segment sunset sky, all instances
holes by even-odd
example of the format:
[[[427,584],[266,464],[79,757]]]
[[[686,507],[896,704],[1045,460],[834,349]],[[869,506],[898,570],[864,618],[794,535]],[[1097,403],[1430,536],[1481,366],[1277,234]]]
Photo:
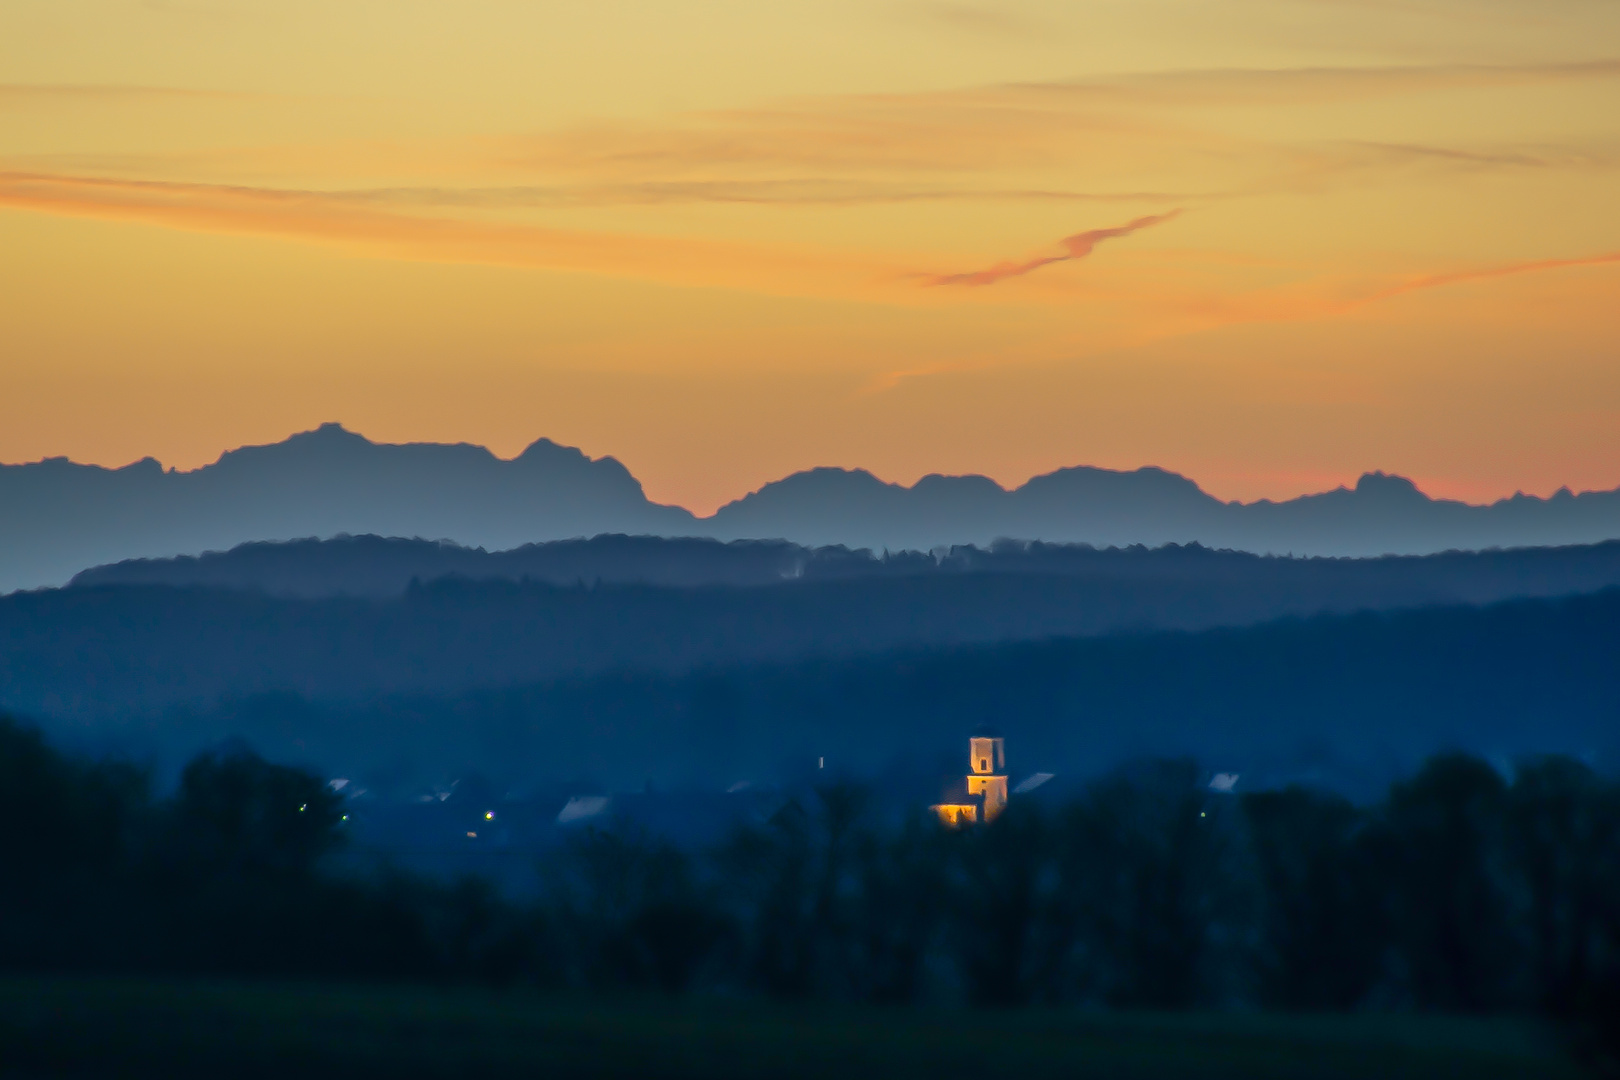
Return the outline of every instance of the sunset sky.
[[[378,441],[472,441],[509,457],[540,435],[625,462],[655,499],[705,512],[770,480],[812,465],[861,466],[907,484],[927,472],[983,473],[1009,485],[1066,464],[1182,471],[1222,498],[1284,497],[1331,487],[1373,468],[1410,475],[1431,493],[1471,499],[1620,485],[1620,2],[1601,0],[1005,0],[994,4],[826,0],[7,0],[0,8],[0,462],[59,455],[115,466],[149,454],[181,469],[333,419]]]

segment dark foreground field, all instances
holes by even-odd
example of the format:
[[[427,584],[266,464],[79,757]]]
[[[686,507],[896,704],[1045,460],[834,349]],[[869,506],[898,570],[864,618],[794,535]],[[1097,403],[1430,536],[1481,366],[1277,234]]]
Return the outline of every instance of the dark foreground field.
[[[1048,1010],[1001,1012],[804,1007],[795,1010],[728,1001],[576,1000],[458,990],[311,987],[220,983],[11,978],[0,982],[0,1072],[9,1077],[410,1077],[603,1076],[728,1078],[975,1076],[1151,1078],[1420,1078],[1561,1077],[1578,1075],[1550,1032],[1529,1022],[1374,1014],[1294,1017],[1253,1014],[1130,1014]]]

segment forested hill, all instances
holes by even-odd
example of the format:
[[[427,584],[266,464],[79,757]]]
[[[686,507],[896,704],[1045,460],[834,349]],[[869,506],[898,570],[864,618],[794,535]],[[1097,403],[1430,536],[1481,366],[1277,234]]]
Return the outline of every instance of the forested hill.
[[[276,684],[238,659],[233,696],[206,707],[160,710],[151,694],[123,711],[86,716],[85,703],[34,696],[35,712],[58,738],[173,763],[222,738],[240,735],[273,759],[299,761],[401,795],[477,773],[499,790],[582,780],[619,790],[692,785],[718,790],[735,783],[814,778],[823,758],[830,772],[882,777],[890,790],[926,800],[939,776],[960,767],[963,734],[986,720],[1004,729],[1015,776],[1048,770],[1063,779],[1094,773],[1135,757],[1196,756],[1209,769],[1239,773],[1248,787],[1306,779],[1369,796],[1434,752],[1459,747],[1505,765],[1525,753],[1568,752],[1612,773],[1620,758],[1620,589],[1572,598],[1279,621],[1247,628],[928,648],[773,662],[718,662],[697,671],[623,670],[449,690],[444,685],[490,675],[476,660],[493,643],[484,637],[437,661],[438,685],[362,699],[333,697],[352,655],[329,656],[329,640],[308,643],[306,679],[297,693],[253,693]],[[99,705],[198,670],[177,665],[158,673],[65,664],[52,675],[52,694],[87,689],[102,696]],[[43,716],[44,704],[79,706],[77,719]],[[188,642],[208,665],[210,642],[201,634]],[[252,635],[238,629],[235,645],[241,658]],[[255,599],[257,615],[270,619],[271,602]],[[23,670],[13,665],[3,683],[14,688]]]
[[[380,537],[372,535],[243,544],[227,551],[160,559],[136,559],[90,568],[72,577],[72,587],[139,584],[218,587],[290,597],[355,596],[389,597],[403,594],[413,581],[427,582],[442,578],[526,580],[562,585],[608,583],[678,586],[771,584],[805,575],[828,576],[882,569],[886,563],[866,553],[832,548],[813,550],[783,541],[742,541],[605,534],[591,538],[534,543],[495,553],[442,541]],[[1620,544],[1613,565],[1620,571]]]
[[[106,583],[0,597],[0,707],[78,717],[208,704],[221,696],[284,690],[323,699],[407,692],[443,693],[620,669],[679,672],[699,667],[925,647],[1164,629],[1192,630],[1252,624],[1281,616],[1489,601],[1521,595],[1574,593],[1620,582],[1620,546],[1365,560],[1296,560],[1190,548],[1107,550],[1041,545],[880,558],[845,550],[617,537],[497,555],[367,539],[280,547],[257,546],[217,559],[123,567],[133,577],[215,580],[238,587]],[[450,576],[400,586],[399,578],[434,561],[460,571],[544,571],[573,583]],[[357,580],[379,595],[274,595],[346,580]],[[633,583],[641,572],[674,580],[771,581],[760,585],[653,585]],[[272,592],[239,588],[256,580]]]
[[[802,580],[989,574],[1045,575],[1113,583],[1150,592],[1155,584],[1184,586],[1208,612],[1190,620],[1167,617],[1153,608],[1115,611],[1092,623],[1187,626],[1242,623],[1287,614],[1460,602],[1481,603],[1518,596],[1549,596],[1589,591],[1620,583],[1620,540],[1591,545],[1356,559],[1262,556],[1194,544],[1100,549],[1087,545],[1004,541],[988,547],[960,546],[928,552],[875,552],[838,547],[810,548],[786,542],[609,535],[549,542],[493,552],[443,542],[362,536],[244,544],[225,552],[163,559],[130,560],[85,570],[72,578],[72,586],[139,585],[205,586],[291,597],[401,596],[412,583],[447,578],[525,580],[561,585],[606,583],[668,586],[765,585]]]

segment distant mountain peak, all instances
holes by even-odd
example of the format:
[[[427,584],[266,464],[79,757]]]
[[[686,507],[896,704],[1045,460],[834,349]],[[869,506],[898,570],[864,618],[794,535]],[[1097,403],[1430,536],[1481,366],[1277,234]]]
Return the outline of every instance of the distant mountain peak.
[[[912,486],[911,491],[919,493],[969,491],[1004,493],[1005,489],[991,478],[979,474],[951,475],[932,473],[922,477]]]
[[[819,466],[793,473],[781,479],[768,482],[755,491],[722,507],[720,514],[732,508],[798,497],[829,498],[845,498],[853,495],[906,490],[903,486],[883,481],[866,469],[831,466]]]
[[[1132,470],[1116,470],[1093,466],[1068,466],[1031,478],[1018,491],[1052,488],[1078,488],[1146,491],[1151,490],[1200,499],[1211,499],[1196,482],[1179,473],[1156,466],[1145,466]]]
[[[363,435],[348,429],[340,423],[328,421],[320,424],[314,429],[296,433],[279,443],[263,444],[269,446],[307,445],[334,446],[379,446]]]
[[[616,459],[610,456],[592,458],[579,448],[563,445],[546,438],[540,438],[531,443],[512,461],[527,466],[539,465],[572,468],[594,468],[598,471],[620,473],[633,480],[628,470]]]
[[[261,444],[249,444],[223,453],[213,465],[190,471],[194,474],[212,467],[227,466],[239,466],[245,463],[258,463],[271,460],[352,458],[378,446],[361,434],[353,432],[334,422],[326,422],[316,428],[295,433],[278,442]]]
[[[543,459],[558,456],[574,457],[583,460],[591,460],[582,450],[557,443],[549,438],[542,437],[532,441],[514,460]]]
[[[1404,499],[1431,502],[1430,497],[1420,490],[1414,482],[1408,478],[1379,470],[1365,473],[1358,478],[1355,489],[1356,494],[1389,499]]]

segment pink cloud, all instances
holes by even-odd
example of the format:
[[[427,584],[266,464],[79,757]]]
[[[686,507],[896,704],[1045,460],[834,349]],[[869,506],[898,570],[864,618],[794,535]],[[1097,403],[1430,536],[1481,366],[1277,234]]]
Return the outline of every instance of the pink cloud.
[[[1088,257],[1099,242],[1122,237],[1179,216],[1180,210],[1163,214],[1142,217],[1120,226],[1091,230],[1069,236],[1059,241],[1063,254],[1035,258],[1020,262],[1002,262],[983,270],[927,277],[925,284],[932,286],[962,285],[971,286],[987,286],[1009,278],[1022,276],[1048,265]]]

